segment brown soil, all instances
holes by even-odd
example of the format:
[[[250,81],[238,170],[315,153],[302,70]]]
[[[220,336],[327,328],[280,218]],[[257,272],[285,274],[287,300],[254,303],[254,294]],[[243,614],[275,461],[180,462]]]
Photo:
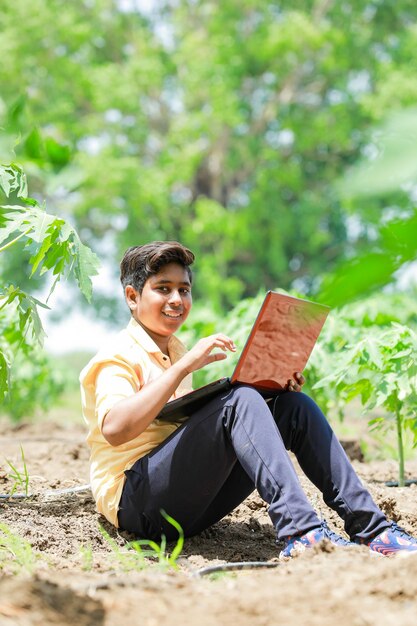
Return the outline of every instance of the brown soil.
[[[417,558],[372,558],[366,548],[337,549],[325,543],[274,569],[230,572],[214,576],[195,576],[199,569],[227,562],[262,561],[277,563],[277,549],[265,504],[254,494],[225,519],[204,534],[186,541],[177,571],[163,569],[151,560],[144,570],[131,569],[125,559],[122,564],[98,528],[100,523],[119,547],[123,547],[125,539],[97,514],[89,490],[62,495],[59,490],[88,483],[88,452],[84,442],[85,433],[82,426],[61,426],[44,422],[15,428],[3,423],[0,438],[0,493],[8,493],[12,487],[6,457],[21,470],[20,444],[23,448],[30,476],[29,490],[36,496],[25,500],[0,500],[1,523],[28,541],[38,557],[30,574],[18,566],[15,559],[0,563],[0,626],[52,625],[91,626],[122,624],[126,626],[193,625],[210,626],[227,625],[260,626],[277,624],[322,626],[415,625],[417,612]],[[396,479],[396,464],[392,461],[365,463],[353,461],[356,469],[382,509],[408,531],[417,535],[417,485],[401,489],[385,487],[384,481]],[[340,519],[322,503],[320,495],[302,475],[301,481],[314,506],[333,528],[343,531]],[[408,462],[409,477],[417,476],[417,462]]]

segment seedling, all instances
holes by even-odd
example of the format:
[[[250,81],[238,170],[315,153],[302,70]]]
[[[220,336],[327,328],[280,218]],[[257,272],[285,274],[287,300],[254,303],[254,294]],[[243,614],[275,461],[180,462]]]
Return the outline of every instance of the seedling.
[[[142,570],[149,566],[149,561],[146,559],[156,560],[159,566],[164,569],[173,568],[177,568],[177,560],[182,551],[184,543],[184,535],[183,530],[179,523],[166,513],[165,511],[161,510],[161,514],[178,532],[178,539],[171,553],[167,553],[166,546],[166,537],[162,536],[160,544],[152,540],[137,540],[127,543],[126,548],[121,548],[100,524],[99,528],[102,535],[110,547],[113,555],[117,563],[124,571],[137,570]]]
[[[87,546],[83,545],[79,547],[82,563],[82,567],[83,571],[91,571],[93,567],[94,559],[93,551],[92,547],[89,543]]]
[[[138,553],[157,559],[159,565],[163,568],[177,568],[177,560],[182,551],[184,543],[184,533],[182,528],[179,523],[170,516],[163,510],[161,510],[161,514],[178,532],[178,538],[173,550],[170,554],[167,554],[166,549],[166,537],[162,536],[160,545],[151,540],[137,540],[130,543],[130,547]],[[144,552],[142,546],[148,546],[150,550]]]
[[[22,570],[32,574],[37,556],[33,551],[31,544],[27,540],[12,532],[7,525],[0,523],[0,571],[10,566],[14,574]]]
[[[346,350],[342,356],[338,369],[315,385],[317,388],[332,384],[347,403],[358,395],[364,407],[369,410],[382,406],[387,413],[372,419],[368,422],[371,428],[380,429],[384,432],[393,427],[396,429],[399,470],[399,486],[405,486],[404,439],[404,429],[409,429],[413,434],[415,447],[417,443],[417,418],[416,414],[417,396],[417,365],[415,358],[417,347],[417,334],[409,327],[395,323],[388,329],[372,329],[366,338]]]
[[[123,571],[142,570],[147,566],[144,553],[137,553],[127,550],[126,547],[121,547],[116,542],[100,524],[99,529],[101,534],[111,550],[112,556],[113,559],[116,563]],[[128,543],[127,547],[129,547]]]
[[[23,471],[19,471],[17,468],[10,460],[6,459],[7,464],[8,464],[12,471],[7,475],[13,482],[12,488],[10,494],[10,498],[14,493],[19,486],[26,498],[29,494],[29,475],[26,463],[23,448],[20,444],[21,457],[23,465]]]

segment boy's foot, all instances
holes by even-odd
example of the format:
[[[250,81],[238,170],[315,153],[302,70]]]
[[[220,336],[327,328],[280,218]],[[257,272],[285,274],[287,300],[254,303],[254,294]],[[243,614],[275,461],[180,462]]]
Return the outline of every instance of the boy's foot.
[[[326,522],[322,522],[321,525],[303,534],[289,537],[285,540],[285,545],[278,556],[282,560],[286,560],[324,540],[328,540],[333,544],[339,546],[353,546],[355,544],[345,539],[341,536],[329,529]]]
[[[369,549],[372,553],[384,556],[393,556],[399,553],[417,553],[417,540],[410,535],[395,523],[391,523],[390,527],[384,530],[368,542],[366,541],[361,541],[362,544],[368,545]]]

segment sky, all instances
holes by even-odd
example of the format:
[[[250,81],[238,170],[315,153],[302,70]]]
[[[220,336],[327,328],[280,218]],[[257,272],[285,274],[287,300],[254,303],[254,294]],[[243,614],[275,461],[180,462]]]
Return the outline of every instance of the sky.
[[[65,309],[73,309],[70,305],[74,290],[74,284],[63,280],[57,285],[48,303],[49,310],[39,307],[39,313],[46,333],[45,346],[46,350],[53,354],[59,354],[85,350],[91,352],[97,351],[107,338],[117,333],[119,329],[112,327],[88,314],[80,309],[72,310],[64,317]],[[94,298],[94,288],[103,291],[111,290],[114,292],[121,289],[120,284],[116,284],[108,268],[103,262],[98,274],[92,278]],[[47,292],[36,296],[45,303]],[[63,318],[56,322],[57,314]],[[128,314],[125,319],[127,324]]]

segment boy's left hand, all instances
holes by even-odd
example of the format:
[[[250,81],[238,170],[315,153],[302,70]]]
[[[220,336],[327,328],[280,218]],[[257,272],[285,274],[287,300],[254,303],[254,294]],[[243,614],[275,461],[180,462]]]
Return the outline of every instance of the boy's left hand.
[[[304,377],[300,372],[296,372],[294,375],[294,379],[292,379],[292,378],[287,381],[286,388],[287,391],[293,391],[297,392],[301,391],[301,389],[305,382],[305,378]]]

